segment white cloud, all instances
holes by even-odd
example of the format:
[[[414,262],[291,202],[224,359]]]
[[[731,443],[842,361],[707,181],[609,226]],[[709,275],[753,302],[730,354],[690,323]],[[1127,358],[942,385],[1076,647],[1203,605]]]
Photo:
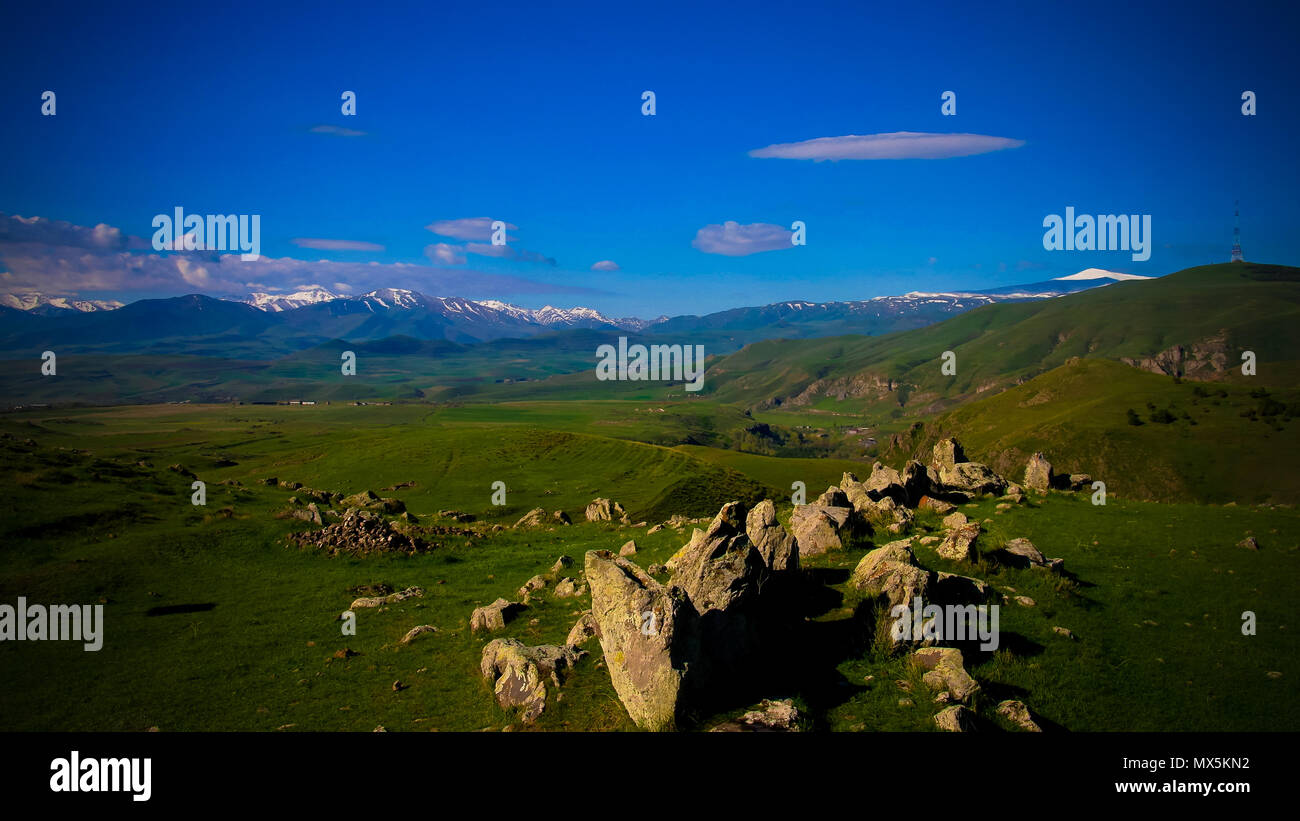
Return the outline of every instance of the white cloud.
[[[620,270],[620,266],[612,260],[602,260],[593,264],[590,270],[595,271],[613,272]]]
[[[491,240],[491,226],[495,219],[488,217],[478,217],[436,221],[424,227],[429,231],[439,235],[464,240]],[[514,231],[518,229],[516,225],[505,223],[507,231]]]
[[[291,241],[300,247],[322,250],[367,251],[385,251],[385,246],[373,243],[361,241],[313,238],[295,238]]]
[[[700,229],[691,245],[702,252],[731,256],[742,256],[765,251],[780,250],[792,247],[791,243],[792,231],[781,226],[762,223],[742,225],[730,220],[721,225],[715,224],[707,225]]]
[[[817,138],[800,142],[776,144],[749,151],[749,156],[759,158],[808,159],[816,161],[902,159],[941,159],[981,154],[1023,146],[1024,140],[973,134],[946,134],[907,132],[895,132],[869,135],[853,135]]]

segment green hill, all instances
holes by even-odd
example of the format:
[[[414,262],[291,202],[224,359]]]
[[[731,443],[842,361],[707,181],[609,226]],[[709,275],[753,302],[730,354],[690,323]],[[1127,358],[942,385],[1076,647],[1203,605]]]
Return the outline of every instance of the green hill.
[[[1105,359],[1077,359],[1004,393],[970,403],[927,422],[920,422],[883,444],[881,457],[898,464],[909,458],[928,458],[935,440],[948,436],[958,437],[972,460],[983,461],[1014,480],[1021,481],[1027,459],[1036,451],[1045,451],[1057,472],[1085,472],[1106,483],[1107,491],[1127,498],[1251,504],[1300,502],[1300,474],[1290,468],[1300,456],[1300,389],[1276,390],[1242,385],[1198,383],[1150,373]]]
[[[1077,357],[1102,357],[1199,379],[1239,379],[1242,351],[1254,351],[1259,363],[1252,385],[1293,385],[1300,381],[1300,269],[1285,266],[1232,263],[1192,268],[1154,280],[1125,282],[1051,300],[990,305],[923,329],[878,337],[841,337],[813,340],[772,340],[752,345],[713,364],[706,377],[705,393],[719,400],[762,406],[804,406],[872,409],[903,408],[913,415],[934,412],[1025,381]],[[956,354],[956,375],[941,374],[941,358],[946,350]]]

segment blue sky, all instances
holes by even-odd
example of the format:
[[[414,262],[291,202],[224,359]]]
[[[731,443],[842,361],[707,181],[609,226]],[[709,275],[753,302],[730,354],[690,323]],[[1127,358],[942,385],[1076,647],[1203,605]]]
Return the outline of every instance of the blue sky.
[[[1243,240],[1248,260],[1300,263],[1296,13],[1282,4],[1178,4],[1176,10],[1115,4],[629,4],[587,4],[367,4],[363,6],[243,4],[125,11],[57,3],[0,12],[0,105],[7,114],[0,138],[0,291],[32,289],[129,300],[162,295],[289,289],[309,282],[361,291],[381,285],[522,304],[589,305],[613,316],[697,313],[789,299],[840,300],[917,290],[971,289],[1047,279],[1093,266],[1152,276],[1228,257],[1233,200],[1241,199]],[[1024,142],[1019,147],[942,159],[846,159],[832,162],[750,156],[775,143],[899,132],[975,134]],[[153,218],[180,205],[187,213],[261,214],[261,263],[191,262],[147,248]],[[1071,206],[1081,213],[1150,214],[1154,239],[1150,261],[1134,262],[1126,252],[1044,251],[1042,220]],[[788,227],[797,219],[807,224],[807,244],[735,256],[701,250],[698,233],[728,223]],[[425,226],[481,217],[509,222],[513,260],[468,253],[473,237],[439,236]],[[323,250],[304,239],[366,244],[358,250]],[[57,92],[57,116],[40,116],[41,92]],[[1256,92],[1258,115],[1241,116],[1241,92]],[[342,91],[357,93],[357,116],[340,114]],[[957,116],[942,116],[940,94],[957,92]],[[657,115],[641,116],[643,90],[656,93]],[[618,271],[591,270],[600,260],[617,263]],[[322,126],[361,134],[321,133]]]

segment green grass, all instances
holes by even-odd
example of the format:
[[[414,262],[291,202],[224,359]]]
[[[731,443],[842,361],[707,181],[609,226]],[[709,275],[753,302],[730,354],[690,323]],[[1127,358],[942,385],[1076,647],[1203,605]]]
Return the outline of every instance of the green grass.
[[[0,602],[106,603],[106,645],[98,654],[58,642],[0,644],[0,686],[6,694],[3,730],[276,730],[474,730],[520,724],[498,708],[477,670],[482,647],[490,637],[468,633],[471,609],[506,596],[565,553],[580,562],[585,551],[637,540],[641,565],[664,560],[689,538],[689,529],[653,534],[603,523],[493,533],[488,526],[538,505],[579,515],[592,496],[611,496],[635,511],[717,507],[717,499],[740,490],[771,490],[786,518],[790,475],[806,476],[811,496],[845,467],[820,460],[781,460],[696,447],[670,449],[583,432],[548,429],[517,420],[453,418],[413,406],[285,408],[149,406],[0,417],[6,506],[0,514]],[[1077,582],[995,566],[955,567],[920,547],[917,556],[926,567],[970,573],[1035,598],[1037,608],[1002,607],[1003,652],[967,660],[985,691],[978,710],[991,720],[998,699],[1020,697],[1045,721],[1073,730],[1297,729],[1295,609],[1300,517],[1290,509],[1138,503],[1116,496],[1104,507],[1056,493],[1043,502],[999,513],[986,501],[966,512],[993,520],[983,541],[990,548],[1018,535],[1030,538],[1048,555],[1064,557]],[[696,720],[707,727],[763,697],[796,699],[811,730],[930,730],[937,707],[913,691],[914,707],[901,708],[895,679],[912,677],[902,659],[872,651],[868,619],[846,575],[870,546],[864,542],[807,564],[829,586],[802,634],[806,641],[771,666],[782,673],[772,691],[739,693]],[[345,493],[414,480],[416,487],[392,492],[424,519],[439,509],[456,508],[483,515],[480,534],[414,557],[331,558],[287,546],[285,536],[306,523],[274,517],[294,492],[253,483],[267,475]],[[595,644],[533,729],[630,730]],[[531,643],[561,642],[587,601],[543,596],[501,634]],[[342,636],[337,618],[355,596],[348,588],[376,582],[425,588],[426,597],[359,614],[357,636]],[[189,505],[189,480],[166,469],[182,462],[209,483],[206,508]],[[489,482],[499,475],[510,489],[508,511],[491,507]],[[440,628],[407,647],[396,643],[409,628],[426,622]],[[203,611],[149,616],[150,607],[213,604]],[[1259,615],[1258,636],[1240,635],[1243,610]],[[1250,532],[1264,547],[1258,554],[1233,546]],[[1054,624],[1074,630],[1077,643],[1052,634]],[[346,661],[331,658],[343,646],[361,653]]]

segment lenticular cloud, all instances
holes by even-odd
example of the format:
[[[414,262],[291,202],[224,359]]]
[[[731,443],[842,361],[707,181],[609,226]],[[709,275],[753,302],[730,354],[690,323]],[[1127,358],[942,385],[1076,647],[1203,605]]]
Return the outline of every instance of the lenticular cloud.
[[[809,159],[816,161],[899,159],[942,159],[980,154],[1024,146],[1025,140],[974,134],[943,134],[912,132],[895,132],[882,134],[824,137],[799,142],[775,144],[749,151],[749,156],[758,158]]]

